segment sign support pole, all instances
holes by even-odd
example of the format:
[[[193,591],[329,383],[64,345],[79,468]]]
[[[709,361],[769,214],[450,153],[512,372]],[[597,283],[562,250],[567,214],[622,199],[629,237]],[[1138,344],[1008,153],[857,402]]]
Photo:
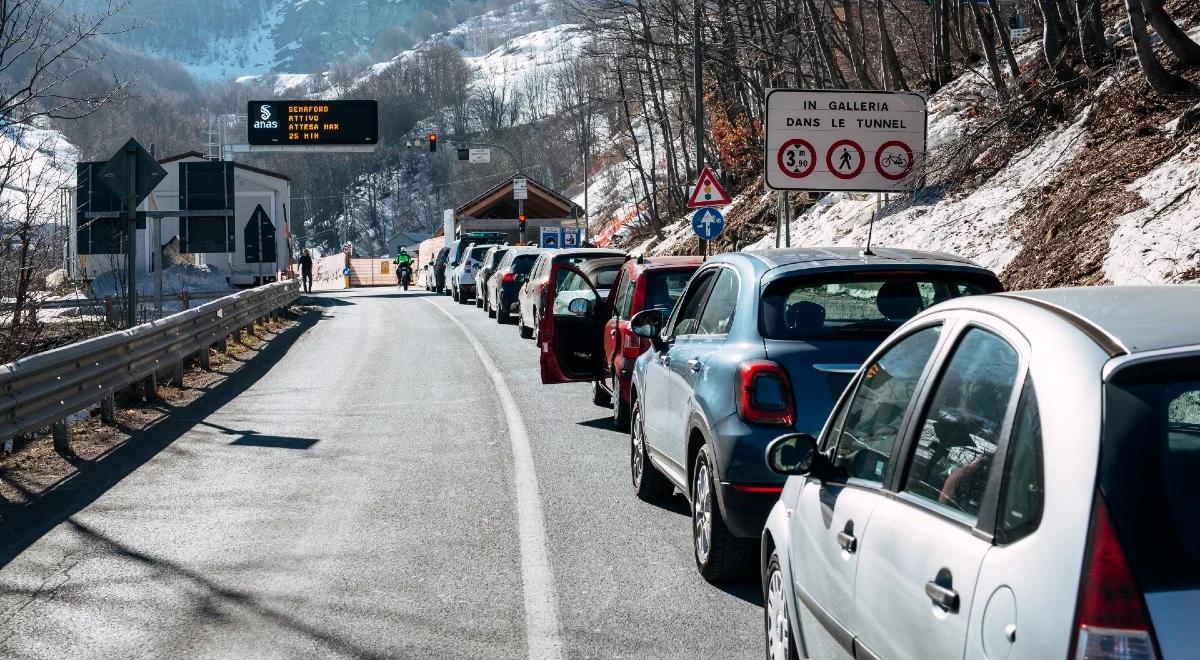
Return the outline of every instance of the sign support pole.
[[[778,196],[779,196],[778,203],[779,208],[778,213],[779,222],[782,223],[783,247],[791,248],[790,225],[790,210],[789,199],[786,191],[779,191]]]
[[[876,217],[881,211],[882,207],[883,193],[877,193],[877,205],[875,211],[870,218],[868,228],[868,234],[866,247],[863,253],[864,256],[873,256],[874,254],[871,250],[871,246],[873,235],[873,224]]]
[[[126,153],[129,164],[129,179],[126,203],[127,222],[126,237],[126,254],[127,282],[126,319],[127,329],[136,326],[137,316],[137,280],[136,257],[136,230],[137,168],[137,150],[129,149]]]
[[[694,123],[698,174],[703,168],[705,163],[704,134],[703,74],[702,61],[703,52],[701,36],[701,16],[703,0],[693,0],[694,9],[693,18],[693,54],[695,109]],[[707,259],[707,240],[700,239],[699,244],[702,258]]]

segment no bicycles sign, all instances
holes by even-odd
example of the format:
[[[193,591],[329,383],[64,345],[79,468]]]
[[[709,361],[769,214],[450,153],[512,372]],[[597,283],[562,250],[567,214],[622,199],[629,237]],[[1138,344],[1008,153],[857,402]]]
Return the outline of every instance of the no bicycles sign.
[[[774,89],[767,93],[765,154],[766,184],[772,190],[891,192],[913,190],[921,185],[921,165],[926,149],[926,98],[910,92]]]

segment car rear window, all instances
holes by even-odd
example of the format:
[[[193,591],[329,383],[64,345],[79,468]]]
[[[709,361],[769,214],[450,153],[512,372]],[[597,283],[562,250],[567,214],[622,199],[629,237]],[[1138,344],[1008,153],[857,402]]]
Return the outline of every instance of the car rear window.
[[[596,289],[611,289],[621,268],[620,264],[612,267],[605,268],[595,273],[593,277]]]
[[[1105,430],[1101,450],[1100,485],[1126,555],[1139,583],[1146,592],[1200,589],[1200,529],[1195,512],[1200,511],[1200,356],[1159,361],[1122,369],[1105,388]]]
[[[477,261],[481,261],[483,259],[490,247],[485,246],[483,247],[476,247],[471,249],[470,254],[470,258]]]
[[[880,276],[876,274],[861,274],[837,279],[815,279],[809,275],[782,279],[770,283],[762,298],[761,331],[767,339],[806,340],[873,337],[882,338],[913,316],[934,304],[961,296],[981,294],[1001,290],[998,281],[965,275],[960,278],[950,274]]]
[[[512,272],[519,274],[529,274],[539,255],[535,254],[519,255],[514,258],[511,268]]]
[[[556,256],[553,263],[576,265],[583,263],[589,260],[601,258],[608,258],[616,256],[622,256],[621,253],[596,253],[592,254],[580,254]]]
[[[674,307],[694,272],[694,270],[663,272],[651,272],[647,277],[645,288],[645,300],[644,309],[661,309],[670,310]]]

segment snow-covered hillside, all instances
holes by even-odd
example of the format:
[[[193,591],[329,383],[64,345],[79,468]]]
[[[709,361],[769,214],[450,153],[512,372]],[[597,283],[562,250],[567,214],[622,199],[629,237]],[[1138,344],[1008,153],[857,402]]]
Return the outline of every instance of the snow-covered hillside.
[[[824,196],[790,224],[792,246],[866,246],[870,221],[874,220],[871,245],[944,251],[965,256],[1010,278],[1019,286],[1040,286],[1057,282],[1139,284],[1190,281],[1200,279],[1200,137],[1176,137],[1176,121],[1159,127],[1149,148],[1179,150],[1173,156],[1141,173],[1123,189],[1133,201],[1126,212],[1116,201],[1095,210],[1096,217],[1067,219],[1060,229],[1052,215],[1061,207],[1083,206],[1095,192],[1081,186],[1083,176],[1101,181],[1085,181],[1102,191],[1114,188],[1106,182],[1128,175],[1121,164],[1098,159],[1090,144],[1114,139],[1110,133],[1098,138],[1096,130],[1137,131],[1137,118],[1123,117],[1116,77],[1129,74],[1115,73],[1072,118],[1050,129],[1008,159],[997,171],[974,182],[938,182],[912,196],[894,196],[889,204],[873,194],[834,193]],[[935,159],[978,121],[976,109],[988,94],[980,76],[966,75],[930,98],[929,147]],[[631,248],[635,253],[670,254],[696,249],[689,221],[680,216],[666,223],[663,239],[653,238]],[[757,185],[749,188],[724,209],[727,217],[754,216],[772,218],[774,200]],[[1053,272],[1074,253],[1079,261],[1096,263],[1086,274]],[[741,249],[767,249],[777,245],[773,229]],[[1040,222],[1067,234],[1051,239],[1030,229]],[[1055,252],[1060,262],[1039,261],[1038,250]],[[593,208],[598,194],[603,203],[607,192],[593,189]]]
[[[5,177],[4,185],[0,188],[0,212],[10,220],[19,221],[31,216],[35,224],[49,224],[57,221],[60,211],[58,193],[62,187],[73,186],[78,152],[59,132],[32,126],[11,125],[0,134],[0,161],[13,163],[11,169],[0,174]]]

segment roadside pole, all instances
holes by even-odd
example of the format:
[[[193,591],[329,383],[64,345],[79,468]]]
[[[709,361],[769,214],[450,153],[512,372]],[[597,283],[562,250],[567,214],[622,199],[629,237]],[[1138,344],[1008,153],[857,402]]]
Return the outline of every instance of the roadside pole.
[[[703,140],[704,134],[703,74],[702,63],[701,16],[703,0],[693,0],[694,9],[693,22],[693,53],[695,109],[694,123],[697,160],[696,168],[697,174],[703,170],[705,162],[705,152]],[[707,258],[708,246],[706,240],[700,238],[699,243],[702,260]]]
[[[137,279],[136,256],[136,239],[137,173],[137,150],[132,146],[127,146],[126,153],[129,170],[128,189],[126,203],[127,220],[126,225],[126,245],[127,291],[126,320],[127,328],[131,328],[137,325]]]

